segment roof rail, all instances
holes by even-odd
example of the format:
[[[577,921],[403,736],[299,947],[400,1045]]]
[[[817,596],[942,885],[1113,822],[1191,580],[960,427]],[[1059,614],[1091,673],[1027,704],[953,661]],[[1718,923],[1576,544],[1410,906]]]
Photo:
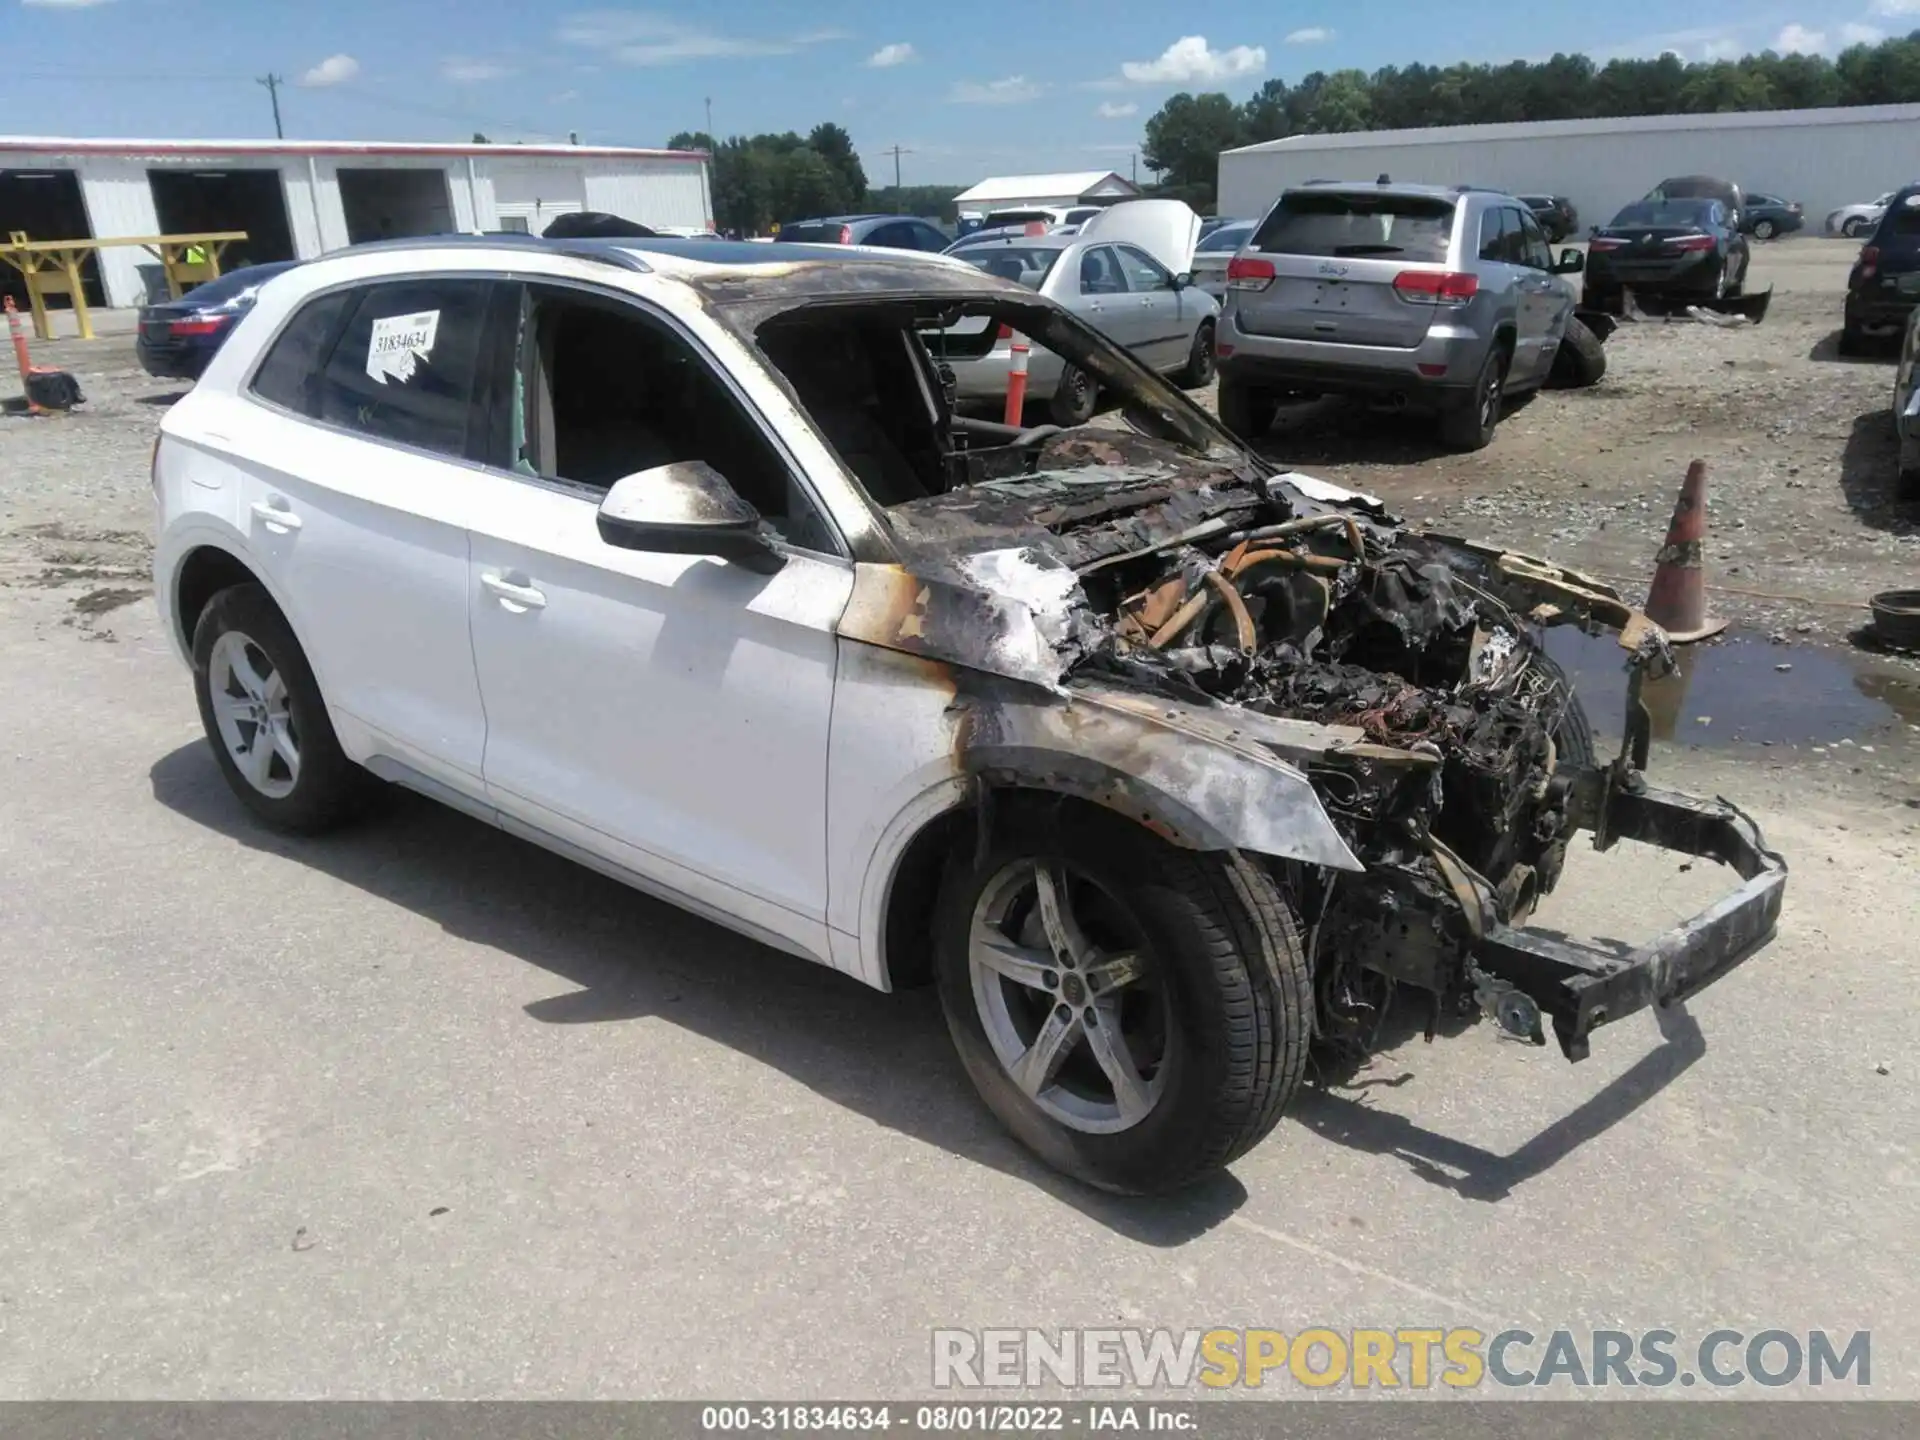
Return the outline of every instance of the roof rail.
[[[624,241],[583,239],[557,240],[516,232],[478,233],[450,232],[442,234],[405,237],[366,242],[350,246],[344,251],[328,252],[329,256],[345,253],[383,253],[452,248],[503,249],[543,253],[610,265],[642,273],[651,273],[651,269],[642,258],[624,247]]]

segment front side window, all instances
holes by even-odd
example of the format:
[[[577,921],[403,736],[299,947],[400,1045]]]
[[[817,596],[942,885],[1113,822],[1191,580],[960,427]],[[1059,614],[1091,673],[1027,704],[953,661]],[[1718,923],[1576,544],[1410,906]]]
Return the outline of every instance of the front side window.
[[[385,281],[358,290],[353,310],[318,377],[312,416],[371,438],[414,446],[453,457],[478,458],[473,448],[486,427],[485,407],[478,403],[488,306],[497,282],[478,278]]]
[[[835,553],[840,547],[783,456],[703,353],[669,324],[625,302],[559,287],[535,286],[528,288],[520,319],[521,347],[512,443],[514,469],[599,494],[627,475],[677,462],[703,461],[719,473],[777,531],[802,548]]]
[[[1521,264],[1540,270],[1551,270],[1553,265],[1551,250],[1544,231],[1535,217],[1529,213],[1516,211],[1510,213],[1520,226]]]
[[[1123,245],[1114,247],[1128,291],[1139,293],[1148,293],[1172,289],[1172,275],[1162,265],[1134,247]]]

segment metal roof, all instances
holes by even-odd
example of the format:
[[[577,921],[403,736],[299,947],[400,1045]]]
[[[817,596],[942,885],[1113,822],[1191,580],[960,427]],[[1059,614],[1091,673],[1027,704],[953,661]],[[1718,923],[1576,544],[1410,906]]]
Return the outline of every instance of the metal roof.
[[[987,178],[957,196],[954,203],[992,202],[1029,199],[1044,196],[1078,196],[1111,181],[1136,191],[1137,187],[1114,171],[1048,173]]]
[[[1717,131],[1866,123],[1913,123],[1920,120],[1920,104],[1886,105],[1724,113],[1612,117],[1570,120],[1477,124],[1409,129],[1295,135],[1225,151],[1228,155],[1335,150],[1373,147],[1468,143],[1646,132]]]
[[[430,157],[662,159],[707,160],[707,152],[608,146],[552,144],[503,144],[272,140],[197,140],[0,136],[0,154],[217,157],[230,156],[413,156]]]

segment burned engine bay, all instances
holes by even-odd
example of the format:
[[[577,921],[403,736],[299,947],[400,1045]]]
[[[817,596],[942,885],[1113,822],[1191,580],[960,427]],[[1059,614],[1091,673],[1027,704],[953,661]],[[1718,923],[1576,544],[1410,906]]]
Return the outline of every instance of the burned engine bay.
[[[1374,502],[1294,474],[1248,485],[1228,462],[1171,456],[1166,442],[1123,432],[1080,429],[1049,438],[1031,475],[977,483],[889,512],[907,544],[943,553],[977,578],[979,550],[994,536],[1028,567],[1057,576],[1066,601],[1043,628],[1065,686],[1116,685],[1172,700],[1330,726],[1361,741],[1288,756],[1301,767],[1363,871],[1290,864],[1288,877],[1314,967],[1320,1038],[1357,1055],[1375,1038],[1397,982],[1427,993],[1430,1029],[1444,1007],[1484,1007],[1539,1038],[1539,1010],[1522,1009],[1516,1025],[1499,1008],[1513,987],[1479,970],[1470,957],[1491,926],[1523,925],[1536,900],[1556,884],[1575,823],[1569,809],[1579,775],[1595,776],[1591,737],[1566,678],[1540,648],[1540,629],[1559,622],[1622,632],[1623,662],[1658,674],[1671,660],[1664,634],[1602,584],[1536,560],[1403,527]],[[1002,563],[994,583],[1005,592],[1026,589]]]

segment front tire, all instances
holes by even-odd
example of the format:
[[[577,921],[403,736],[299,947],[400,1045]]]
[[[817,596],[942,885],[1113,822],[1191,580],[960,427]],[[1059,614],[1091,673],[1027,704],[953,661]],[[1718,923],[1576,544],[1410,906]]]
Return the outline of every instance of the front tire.
[[[987,1105],[1019,1140],[1052,1166],[1091,1185],[1127,1194],[1164,1193],[1190,1184],[1232,1162],[1269,1133],[1302,1080],[1312,1025],[1312,986],[1293,914],[1269,873],[1242,856],[1182,850],[1116,817],[1070,808],[1009,814],[1001,837],[977,862],[970,846],[950,868],[935,917],[935,968],[942,1005],[961,1062]]]
[[[1762,219],[1754,225],[1752,233],[1755,239],[1766,241],[1772,239],[1777,232],[1773,221]]]
[[[1212,321],[1205,321],[1197,328],[1186,364],[1176,378],[1177,383],[1184,389],[1202,389],[1214,380],[1216,371],[1214,349],[1215,327]]]
[[[209,601],[196,623],[192,642],[194,686],[204,728],[229,788],[253,813],[275,829],[310,835],[329,829],[356,814],[373,788],[370,775],[348,759],[340,748],[311,668],[283,615],[262,586],[249,583],[222,590]]]
[[[1843,223],[1841,228],[1844,236],[1851,239],[1860,237],[1866,231],[1866,223],[1861,217],[1851,217]]]

